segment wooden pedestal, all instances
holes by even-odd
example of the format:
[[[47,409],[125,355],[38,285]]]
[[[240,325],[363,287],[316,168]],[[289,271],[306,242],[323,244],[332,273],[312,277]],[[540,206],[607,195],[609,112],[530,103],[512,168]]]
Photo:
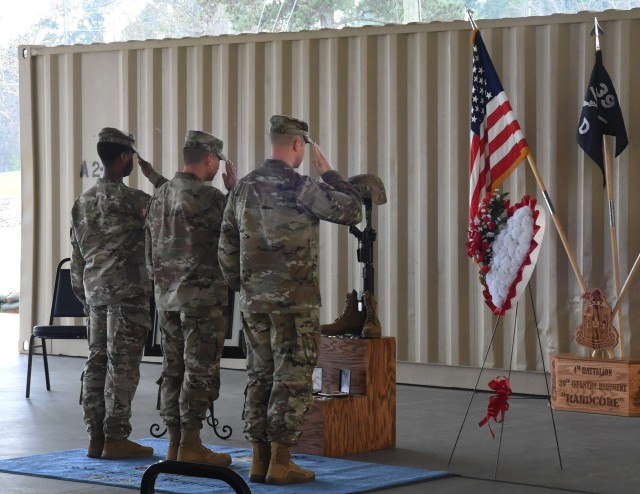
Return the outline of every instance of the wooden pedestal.
[[[592,358],[552,353],[551,358],[551,372],[552,390],[551,403],[554,409],[563,410],[626,416],[640,416],[640,361]]]
[[[396,343],[393,337],[374,339],[345,339],[322,336],[317,367],[322,368],[322,392],[339,391],[340,369],[349,370],[351,375],[350,396],[331,398],[316,397],[312,407],[303,419],[301,439],[293,451],[332,457],[394,447],[396,439]]]

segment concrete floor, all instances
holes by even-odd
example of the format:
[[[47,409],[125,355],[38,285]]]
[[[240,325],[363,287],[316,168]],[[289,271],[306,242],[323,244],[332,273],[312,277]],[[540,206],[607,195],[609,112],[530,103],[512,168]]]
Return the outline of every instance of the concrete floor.
[[[399,385],[397,391],[397,444],[393,449],[349,456],[353,460],[439,470],[451,470],[455,477],[381,491],[402,494],[416,493],[531,494],[573,492],[586,493],[637,494],[640,490],[640,471],[635,463],[640,457],[640,425],[637,418],[619,417],[554,411],[563,466],[560,470],[549,407],[546,400],[524,397],[511,397],[503,433],[497,474],[494,480],[499,441],[500,425],[493,425],[497,439],[492,439],[488,427],[478,427],[478,423],[485,415],[488,397],[485,393],[475,395],[451,464],[447,464],[471,396],[471,391]],[[52,357],[50,363],[52,391],[46,392],[41,357],[35,358],[31,398],[24,398],[27,357],[14,352],[18,315],[0,315],[0,458],[18,457],[86,446],[87,442],[78,401],[79,381],[84,361],[80,358]],[[243,447],[249,447],[242,435],[241,413],[245,376],[243,371],[223,369],[221,398],[216,403],[216,413],[221,425],[229,425],[234,430],[231,438],[225,441],[219,440],[209,428],[204,431],[203,438],[206,443]],[[0,473],[0,493],[79,494],[131,493],[131,490]],[[160,422],[155,406],[160,365],[143,363],[141,382],[134,402],[132,438],[150,437],[149,426]],[[281,490],[296,493],[294,486]]]

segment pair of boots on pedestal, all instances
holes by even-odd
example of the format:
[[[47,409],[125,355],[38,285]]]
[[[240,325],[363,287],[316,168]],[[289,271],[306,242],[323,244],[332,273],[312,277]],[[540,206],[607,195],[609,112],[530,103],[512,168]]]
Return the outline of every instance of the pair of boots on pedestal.
[[[273,441],[274,442],[251,442],[253,454],[252,463],[249,475],[249,481],[259,483],[265,483],[273,485],[285,485],[301,483],[312,481],[316,478],[313,471],[300,467],[291,461],[291,446],[286,444]]]
[[[232,460],[230,455],[225,453],[216,453],[205,447],[202,443],[200,435],[200,430],[181,430],[181,427],[169,426],[169,441],[166,460],[174,460],[187,462],[208,464],[225,467],[231,464]]]
[[[377,305],[374,296],[369,291],[365,291],[363,297],[363,311],[358,311],[358,299],[356,291],[353,289],[351,293],[347,294],[343,313],[336,319],[334,323],[321,325],[321,334],[328,336],[337,336],[349,334],[355,335],[359,335],[363,338],[381,338],[381,326],[376,314]]]

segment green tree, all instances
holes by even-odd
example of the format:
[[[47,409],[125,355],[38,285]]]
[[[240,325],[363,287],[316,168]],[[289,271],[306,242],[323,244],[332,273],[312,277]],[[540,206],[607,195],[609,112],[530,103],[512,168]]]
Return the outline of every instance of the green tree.
[[[295,31],[307,29],[337,28],[347,26],[355,26],[402,23],[405,19],[404,13],[405,5],[420,9],[420,17],[412,20],[427,22],[433,20],[445,20],[462,19],[464,12],[464,0],[442,0],[418,1],[361,0],[357,2],[352,0],[221,0],[227,11],[234,28],[239,31],[249,32],[264,31]],[[214,0],[206,0],[206,4],[211,4]]]
[[[421,11],[421,20],[424,22],[439,21],[446,21],[459,20],[464,18],[464,14],[465,0],[441,0],[439,1],[431,2],[427,1],[423,3]]]
[[[140,13],[122,32],[123,40],[140,39],[154,39],[203,36],[223,34],[233,32],[230,23],[223,17],[224,9],[216,2],[209,2],[205,0],[153,0],[148,2]]]
[[[254,32],[276,32],[396,23],[403,23],[405,3],[409,3],[417,10],[421,6],[420,17],[410,20],[450,20],[463,18],[463,0],[375,0],[174,0],[155,0],[148,3],[141,13],[124,31],[123,37],[127,39],[137,39],[192,36],[207,34]]]
[[[0,46],[0,171],[12,170],[20,168],[19,129],[19,116],[18,45],[36,45],[53,46],[57,45],[101,42],[104,38],[104,12],[112,2],[108,0],[58,0],[51,3],[49,8],[37,22],[26,32]]]
[[[480,19],[537,16],[550,15],[556,13],[576,13],[582,11],[602,11],[608,9],[627,9],[640,6],[640,0],[496,0],[470,0],[466,3],[475,13],[475,18]]]
[[[253,12],[248,11],[241,0],[221,0],[231,14],[230,18],[235,28],[247,31],[295,31],[307,29],[337,28],[347,26],[355,26],[402,23],[405,18],[404,14],[405,4],[401,1],[375,0],[362,0],[358,2],[351,0],[274,0],[273,2],[260,0],[251,0],[255,6]],[[462,0],[436,0],[419,2],[414,0],[415,7],[421,6],[420,17],[412,20],[449,20],[462,17],[464,4]]]
[[[58,0],[53,2],[37,23],[33,25],[29,32],[21,37],[21,42],[47,46],[74,44],[90,44],[104,41],[104,13],[111,3],[109,0]]]
[[[109,2],[104,0],[100,2],[96,1],[92,2],[88,2],[85,0],[76,0],[77,4],[81,5],[83,10],[76,24],[70,30],[70,39],[72,44],[83,44],[104,42],[105,20],[105,10],[108,6]]]
[[[521,17],[526,16],[527,4],[529,0],[506,0],[498,1],[476,0],[467,1],[467,5],[474,13],[474,19],[490,19],[516,17]]]
[[[0,172],[18,169],[20,168],[19,155],[19,117],[17,48],[11,43],[0,48],[0,168]]]
[[[549,15],[555,13],[574,13],[582,11],[601,11],[613,8],[617,8],[616,4],[624,4],[619,8],[627,8],[629,1],[601,0],[532,0],[528,2],[527,10],[524,15],[529,15],[533,16],[540,15]]]

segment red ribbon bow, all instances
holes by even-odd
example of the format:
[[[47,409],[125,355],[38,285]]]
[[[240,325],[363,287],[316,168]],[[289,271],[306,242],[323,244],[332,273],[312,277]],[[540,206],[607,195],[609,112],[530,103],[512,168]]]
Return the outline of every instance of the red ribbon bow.
[[[489,421],[492,417],[497,424],[503,422],[506,411],[509,409],[508,397],[512,394],[509,379],[505,377],[498,377],[489,382],[489,387],[496,393],[490,397],[486,415],[479,424],[480,428]],[[493,438],[495,438],[495,435],[489,423],[489,428]]]

